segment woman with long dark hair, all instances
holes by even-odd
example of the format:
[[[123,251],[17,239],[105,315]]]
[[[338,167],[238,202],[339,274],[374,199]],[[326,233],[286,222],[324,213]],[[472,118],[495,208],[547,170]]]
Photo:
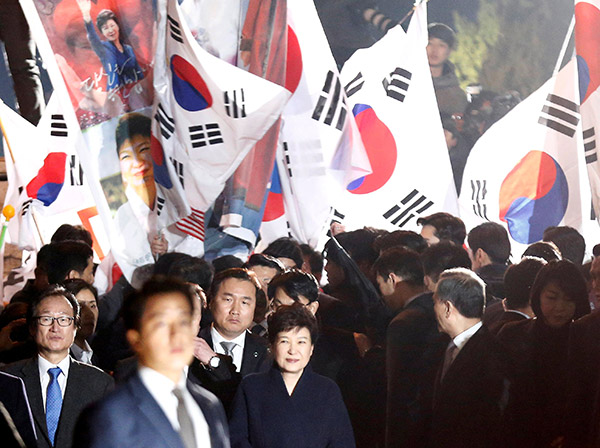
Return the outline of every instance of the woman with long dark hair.
[[[507,446],[532,448],[557,446],[563,436],[564,415],[567,387],[568,364],[567,360],[569,335],[571,322],[590,312],[590,307],[585,280],[577,266],[567,260],[549,262],[538,273],[531,290],[531,305],[536,317],[532,319],[508,324],[498,333],[498,338],[505,346],[510,353],[515,370],[515,377],[511,389],[506,432],[509,442]]]

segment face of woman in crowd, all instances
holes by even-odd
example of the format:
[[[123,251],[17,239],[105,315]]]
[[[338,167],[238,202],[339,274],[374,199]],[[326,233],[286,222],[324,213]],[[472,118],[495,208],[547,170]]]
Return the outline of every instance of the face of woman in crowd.
[[[550,282],[542,291],[540,295],[540,306],[543,318],[547,325],[554,328],[559,328],[571,321],[573,319],[576,309],[576,303],[568,296],[564,292],[555,282]]]
[[[123,183],[134,188],[138,188],[154,182],[153,167],[151,152],[151,141],[149,136],[139,135],[135,135],[124,141],[119,150],[119,159]]]
[[[309,330],[304,327],[299,328],[294,328],[286,332],[280,332],[277,336],[272,348],[274,358],[282,373],[301,374],[308,363],[312,355],[314,346],[313,346]]]
[[[101,29],[103,35],[108,41],[113,42],[119,40],[119,27],[115,20],[109,18],[104,24]]]

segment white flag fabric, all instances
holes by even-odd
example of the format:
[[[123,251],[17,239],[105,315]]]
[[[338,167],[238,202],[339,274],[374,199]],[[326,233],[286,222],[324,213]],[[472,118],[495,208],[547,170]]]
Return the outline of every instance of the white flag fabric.
[[[370,164],[354,119],[348,105],[337,67],[313,2],[305,0],[288,0],[288,87],[292,89],[293,94],[284,111],[276,164],[261,230],[262,241],[267,243],[278,237],[290,235],[299,241],[317,246],[320,238],[325,236],[332,207],[344,191],[346,185],[371,173]]]
[[[513,255],[521,253],[527,245],[542,239],[544,229],[550,226],[567,225],[581,230],[582,218],[581,186],[586,184],[583,153],[577,149],[580,118],[576,85],[576,64],[572,60],[562,70],[490,128],[477,142],[471,152],[464,171],[460,200],[460,215],[468,229],[487,221],[499,222],[506,226],[512,241]]]
[[[457,215],[457,199],[448,152],[443,132],[425,48],[428,44],[426,2],[421,2],[414,12],[407,34],[398,26],[392,29],[378,42],[368,49],[359,50],[344,64],[342,77],[352,112],[357,122],[372,168],[372,174],[350,184],[344,197],[335,208],[344,225],[350,230],[367,225],[390,230],[417,230],[416,222],[419,216],[443,211]]]
[[[585,160],[592,194],[592,198],[596,219],[600,218],[600,162],[598,158],[598,137],[600,130],[600,0],[575,0],[575,16],[576,20],[575,33],[575,40],[579,81],[579,91]]]
[[[9,185],[5,203],[15,206],[16,216],[9,223],[10,240],[22,249],[38,251],[42,244],[49,243],[53,233],[62,224],[82,225],[91,232],[96,253],[101,260],[109,250],[109,244],[75,148],[82,143],[80,128],[69,128],[64,117],[64,107],[57,95],[53,94],[38,125],[34,126],[4,104],[0,102],[0,115],[8,147],[6,160]]]
[[[226,182],[249,151],[279,117],[290,95],[284,88],[246,72],[210,54],[195,41],[182,15],[177,0],[167,0],[159,3],[159,32],[154,76],[156,141],[174,166],[185,191],[188,202],[191,207],[191,215],[177,223],[177,229],[202,241],[204,237],[204,213],[222,191]]]

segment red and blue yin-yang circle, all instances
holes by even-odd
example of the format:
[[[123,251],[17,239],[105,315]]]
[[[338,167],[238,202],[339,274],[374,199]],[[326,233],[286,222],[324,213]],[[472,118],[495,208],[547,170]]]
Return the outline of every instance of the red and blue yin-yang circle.
[[[397,155],[397,148],[395,140],[390,130],[377,116],[371,106],[363,104],[356,104],[353,109],[353,113],[365,147],[372,169],[372,173],[354,181],[347,186],[347,190],[354,194],[366,194],[374,192],[384,186],[391,177],[396,167]]]
[[[272,175],[271,186],[268,194],[263,217],[263,222],[267,222],[275,220],[283,216],[285,211],[280,178],[277,165],[275,164]]]
[[[37,199],[47,206],[51,205],[57,198],[64,185],[67,154],[60,152],[52,152],[47,155],[42,166],[35,177],[30,181],[26,187],[26,191],[29,197],[33,199]]]
[[[187,61],[179,55],[172,56],[170,66],[172,74],[172,86],[175,99],[180,106],[187,111],[194,112],[206,109],[212,106],[212,96],[205,82],[193,66]]]
[[[539,151],[531,151],[514,167],[506,177],[501,185],[499,199],[499,218],[508,224],[509,232],[514,240],[523,244],[530,244],[542,239],[543,232],[547,227],[559,225],[565,214],[567,208],[569,192],[567,179],[561,167],[555,159],[545,152]]]
[[[164,151],[159,141],[152,134],[151,139],[151,155],[153,163],[154,178],[156,183],[170,190],[173,186],[169,173],[167,165],[165,161]]]
[[[575,34],[577,59],[579,79],[580,101],[582,105],[590,95],[600,87],[600,54],[598,50],[600,47],[600,10],[595,6],[587,2],[578,2],[575,7],[576,24]]]

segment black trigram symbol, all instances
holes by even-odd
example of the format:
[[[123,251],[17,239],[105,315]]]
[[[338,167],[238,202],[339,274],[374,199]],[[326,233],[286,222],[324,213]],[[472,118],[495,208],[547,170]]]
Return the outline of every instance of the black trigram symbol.
[[[165,199],[157,195],[157,215],[160,216],[165,204]]]
[[[361,72],[359,72],[354,79],[349,82],[344,88],[345,91],[348,98],[350,97],[359,91],[360,91],[363,86],[365,82],[363,78],[363,76]]]
[[[401,102],[405,100],[406,93],[409,87],[409,83],[412,77],[412,73],[404,69],[398,67],[387,77],[383,79],[382,83],[387,95],[388,96]]]
[[[177,174],[181,185],[184,187],[184,167],[182,163],[178,161],[174,158],[170,157],[170,160],[173,165],[175,170]]]
[[[83,185],[83,170],[81,165],[78,161],[76,155],[71,155],[69,159],[70,177],[70,186],[79,186]]]
[[[198,239],[202,241],[204,240],[205,233],[204,226],[204,213],[196,209],[192,208],[192,213],[185,218],[175,223],[176,227],[181,231]]]
[[[287,231],[288,237],[292,238],[291,226],[290,225],[289,221],[286,221],[287,229]]]
[[[335,209],[333,209],[333,214],[331,222],[332,225],[335,222],[342,223],[345,218],[345,215],[337,210]]]
[[[593,203],[593,201],[591,202],[590,213],[590,220],[595,221],[596,219],[596,215]]]
[[[596,128],[592,127],[583,131],[583,139],[585,155],[586,164],[590,164],[596,162],[598,158],[597,155],[596,148],[595,129]]]
[[[400,204],[395,205],[382,215],[384,218],[391,221],[391,223],[400,227],[404,226],[413,218],[418,214],[423,213],[433,205],[433,202],[428,200],[424,195],[420,194],[418,190],[414,189],[409,194],[400,201]]]
[[[294,153],[290,151],[288,142],[283,143],[284,162],[286,166],[289,178],[293,178],[293,175],[305,177],[310,177],[325,176],[326,172],[325,161],[323,157],[321,141],[316,140],[308,140],[294,143],[301,148],[301,151],[296,150]]]
[[[193,148],[200,148],[208,145],[223,144],[223,139],[218,123],[209,123],[205,125],[197,125],[189,127],[190,137]]]
[[[579,106],[575,103],[569,100],[553,94],[549,94],[538,121],[538,123],[546,126],[569,137],[573,137],[580,119]]]
[[[180,43],[183,43],[182,32],[179,23],[175,20],[169,15],[167,15],[167,18],[171,37],[176,41]]]
[[[67,137],[68,135],[67,127],[66,122],[62,114],[51,114],[50,133],[51,136],[60,137]]]
[[[342,131],[347,113],[346,99],[343,93],[341,83],[338,76],[329,70],[321,94],[313,113],[312,118],[317,121],[323,119],[323,123],[327,125],[331,125],[335,122],[335,128]]]
[[[246,118],[245,102],[244,89],[239,89],[228,92],[224,92],[224,100],[225,110],[228,116],[236,119],[239,118]]]
[[[169,116],[163,107],[161,103],[159,103],[156,112],[154,116],[159,125],[161,134],[164,138],[168,140],[174,132],[175,126],[175,122],[173,118]]]
[[[30,206],[33,201],[32,199],[28,199],[27,201],[23,202],[23,203],[21,207],[21,216],[25,216],[29,210]]]
[[[487,192],[487,180],[471,180],[472,196],[473,206],[473,210],[474,214],[488,221],[490,220],[487,216],[487,206],[485,203]]]

